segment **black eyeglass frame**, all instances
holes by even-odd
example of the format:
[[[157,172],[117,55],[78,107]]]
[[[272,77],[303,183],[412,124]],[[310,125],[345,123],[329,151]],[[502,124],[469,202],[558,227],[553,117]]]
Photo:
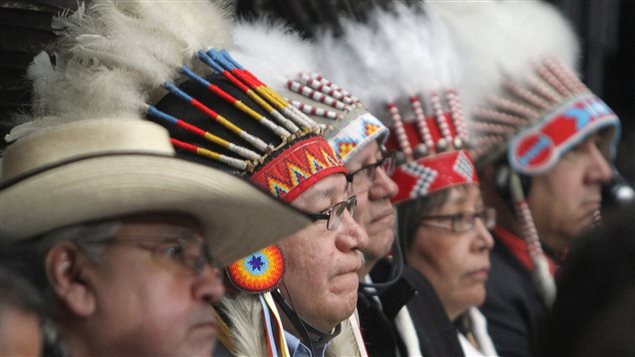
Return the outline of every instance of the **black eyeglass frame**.
[[[319,213],[315,214],[306,214],[309,218],[315,221],[320,220],[327,220],[327,229],[333,231],[331,230],[336,230],[339,226],[339,224],[335,225],[335,222],[339,223],[341,220],[333,221],[332,219],[333,217],[337,218],[341,217],[345,210],[348,210],[352,217],[354,210],[357,204],[357,199],[356,195],[352,195],[348,199],[339,202],[333,205],[327,209]],[[333,212],[337,212],[335,216],[333,216]]]
[[[377,168],[381,166],[387,176],[391,176],[393,174],[396,167],[396,151],[391,151],[387,152],[382,149],[383,157],[374,163],[369,164],[361,167],[353,172],[346,174],[347,187],[346,188],[347,192],[351,192],[353,187],[353,181],[355,176],[362,172],[371,169],[373,169],[369,172],[368,177],[369,183],[371,183],[376,179],[377,173]],[[359,191],[354,193],[362,192],[364,190],[358,190]]]
[[[454,213],[455,214],[441,215],[430,215],[421,217],[420,224],[431,228],[446,230],[458,233],[466,232],[475,228],[476,217],[480,219],[485,227],[489,230],[493,229],[496,224],[496,210],[490,207],[486,207],[481,210],[476,212],[467,211]],[[450,228],[429,223],[428,220],[450,220]],[[458,230],[457,225],[467,222],[466,216],[471,217],[468,222],[471,222],[467,228],[459,229]]]

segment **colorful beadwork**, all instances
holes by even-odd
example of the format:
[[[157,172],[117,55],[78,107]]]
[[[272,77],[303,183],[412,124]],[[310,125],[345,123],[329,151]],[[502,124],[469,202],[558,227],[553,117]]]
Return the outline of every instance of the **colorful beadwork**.
[[[563,64],[556,60],[545,59],[535,71],[537,76],[523,83],[509,81],[504,84],[505,97],[492,97],[487,106],[474,109],[475,122],[471,128],[478,133],[475,145],[477,159],[482,162],[495,160],[502,147],[506,148],[509,161],[513,169],[522,174],[534,175],[546,172],[554,166],[563,154],[590,134],[603,127],[613,127],[613,131],[599,146],[606,158],[612,157],[620,133],[620,122],[614,112],[600,99],[596,96]]]
[[[586,94],[575,98],[569,102],[564,104],[538,124],[531,128],[523,130],[511,140],[508,151],[510,163],[514,169],[521,173],[533,175],[548,171],[568,149],[575,145],[591,133],[605,126],[619,126],[618,118],[614,113],[602,100],[592,94]]]
[[[266,164],[251,177],[252,182],[261,187],[268,190],[275,198],[287,202],[291,202],[309,186],[323,177],[338,172],[346,173],[346,171],[330,146],[322,137],[315,136],[297,142],[278,156]]]
[[[284,275],[285,267],[284,256],[280,248],[276,245],[271,245],[263,249],[233,263],[226,267],[227,274],[233,284],[242,291],[250,293],[261,293],[273,290],[277,285]]]
[[[444,112],[438,107],[434,114],[427,117],[420,117],[417,121],[401,122],[402,135],[400,140],[397,130],[393,128],[386,147],[403,149],[404,145],[415,148],[415,157],[396,167],[395,171],[391,177],[399,187],[399,193],[391,200],[395,203],[426,196],[432,192],[463,184],[478,184],[479,182],[470,152],[462,148],[465,144],[462,140],[464,136],[462,120],[452,112]],[[453,100],[458,101],[453,91]],[[418,150],[422,146],[426,150]]]
[[[345,162],[355,153],[367,143],[373,140],[379,140],[383,142],[383,137],[387,136],[389,131],[381,122],[381,121],[368,112],[364,112],[354,118],[346,125],[342,128],[331,134],[328,139],[329,143],[339,157]]]

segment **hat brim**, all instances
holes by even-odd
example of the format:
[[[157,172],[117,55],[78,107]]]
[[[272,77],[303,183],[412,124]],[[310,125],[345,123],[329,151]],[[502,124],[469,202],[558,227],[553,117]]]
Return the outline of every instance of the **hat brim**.
[[[274,199],[247,181],[222,171],[172,157],[142,154],[124,154],[89,158],[68,163],[36,174],[4,188],[0,194],[1,228],[3,239],[14,240],[30,238],[54,229],[83,222],[107,219],[148,212],[179,212],[195,218],[202,226],[212,256],[225,265],[290,235],[310,224],[310,220],[299,211]]]

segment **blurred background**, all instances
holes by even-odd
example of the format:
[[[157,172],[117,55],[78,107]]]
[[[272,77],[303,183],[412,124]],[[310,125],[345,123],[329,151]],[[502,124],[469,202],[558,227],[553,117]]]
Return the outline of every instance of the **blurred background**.
[[[583,58],[581,71],[585,82],[599,96],[620,116],[623,129],[617,158],[615,165],[624,178],[633,185],[635,181],[635,91],[635,21],[635,2],[631,0],[547,0],[556,6],[569,18],[576,29],[582,44]],[[74,11],[77,7],[77,0],[0,0],[0,135],[2,139],[12,125],[11,114],[21,111],[28,111],[31,98],[29,81],[25,77],[26,68],[33,57],[43,49],[50,53],[56,37],[54,27],[51,22],[53,16],[63,11]],[[0,147],[4,148],[5,144],[3,139]],[[236,0],[239,7],[241,1]],[[245,0],[250,2],[260,0]],[[356,0],[349,0],[351,4]]]

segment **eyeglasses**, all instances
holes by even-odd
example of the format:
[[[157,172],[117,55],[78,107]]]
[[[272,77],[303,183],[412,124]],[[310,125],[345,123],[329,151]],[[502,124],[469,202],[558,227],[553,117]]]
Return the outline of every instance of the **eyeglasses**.
[[[381,167],[388,176],[392,175],[396,166],[396,159],[395,161],[396,152],[392,152],[386,153],[382,159],[374,163],[366,165],[353,172],[346,175],[347,185],[347,192],[352,192],[356,193],[363,192],[369,189],[372,183],[377,178],[377,168]]]
[[[487,229],[493,229],[496,224],[496,210],[493,208],[486,208],[477,212],[464,212],[448,215],[425,216],[421,218],[421,224],[434,228],[448,230],[459,233],[468,231],[474,228],[476,218],[480,218]],[[437,221],[441,224],[432,224],[428,221]]]
[[[353,215],[355,206],[357,205],[357,200],[356,196],[352,196],[344,201],[335,204],[326,210],[320,213],[316,214],[308,214],[309,218],[313,219],[314,221],[319,220],[327,220],[327,229],[332,231],[337,229],[340,225],[341,221],[341,217],[345,210],[348,210],[351,215]]]
[[[183,238],[162,238],[146,236],[133,236],[135,237],[116,238],[103,242],[109,244],[120,244],[127,245],[142,249],[150,252],[156,261],[186,275],[199,275],[207,264],[214,267],[220,267],[209,254],[204,243],[198,239],[193,237]]]

